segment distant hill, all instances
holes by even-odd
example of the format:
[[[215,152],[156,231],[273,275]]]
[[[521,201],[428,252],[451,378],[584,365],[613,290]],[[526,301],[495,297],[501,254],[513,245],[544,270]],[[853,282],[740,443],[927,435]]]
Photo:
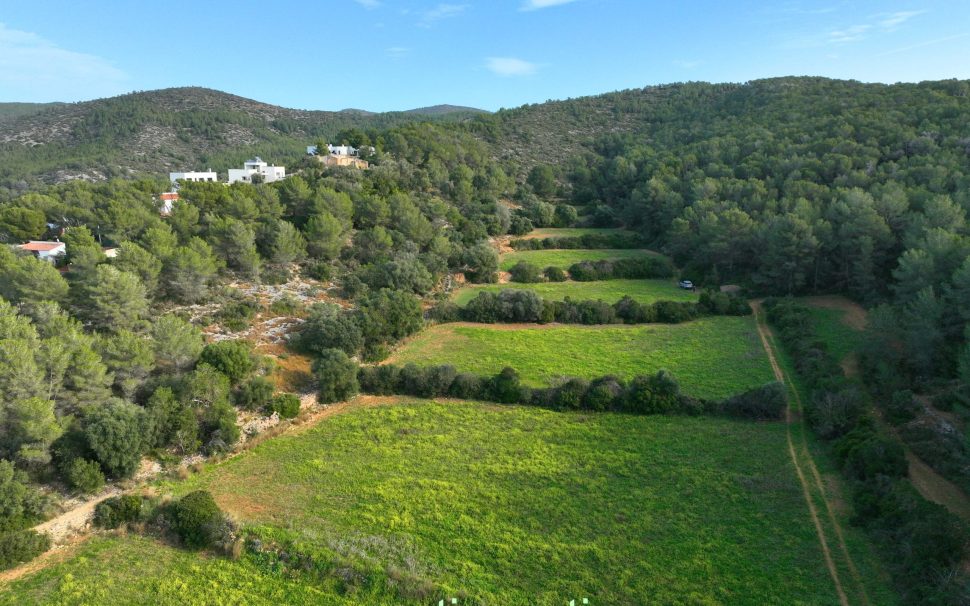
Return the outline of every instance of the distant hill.
[[[302,156],[305,145],[332,138],[345,129],[379,129],[411,122],[433,120],[471,133],[490,146],[494,157],[507,163],[507,171],[520,177],[538,163],[560,164],[583,151],[608,144],[608,137],[633,137],[662,149],[679,149],[691,142],[715,139],[740,127],[748,133],[763,132],[765,141],[770,141],[773,127],[794,128],[821,115],[851,122],[871,111],[895,115],[908,121],[936,103],[940,95],[970,100],[970,83],[956,80],[890,85],[807,77],[788,77],[727,84],[679,83],[529,105],[490,113],[472,108],[442,105],[399,112],[375,113],[353,109],[334,112],[288,109],[205,88],[178,88],[141,92],[89,102],[9,109],[18,116],[0,120],[0,184],[22,186],[25,180],[61,181],[74,178],[100,179],[143,173],[162,175],[170,170],[211,167],[222,172],[256,153],[271,162],[290,163]],[[966,138],[968,133],[951,133]]]
[[[477,108],[462,106],[457,106],[445,104],[413,109],[404,111],[405,114],[412,114],[428,116],[438,116],[454,114],[488,114],[489,112]]]
[[[169,171],[209,167],[222,171],[256,153],[279,164],[298,158],[308,143],[335,137],[340,131],[352,128],[386,127],[417,120],[458,119],[468,115],[462,107],[451,111],[441,108],[389,113],[310,111],[284,108],[209,89],[188,87],[139,92],[86,102],[37,106],[30,104],[8,104],[7,119],[0,118],[0,179],[7,181],[36,178],[46,181],[61,181],[76,178],[98,180],[137,173],[163,174]]]
[[[793,129],[819,118],[846,122],[846,129],[865,128],[855,123],[869,112],[897,116],[898,121],[917,124],[920,116],[947,98],[956,99],[970,109],[970,81],[951,80],[887,85],[814,77],[782,77],[739,83],[714,84],[697,82],[653,86],[585,97],[527,105],[479,117],[468,123],[477,135],[492,146],[497,156],[515,166],[519,175],[537,163],[556,164],[596,146],[608,146],[607,137],[633,137],[660,150],[679,150],[694,142],[709,141],[716,146],[718,138],[740,128],[749,133],[762,133],[766,146],[772,139],[773,130],[782,126]],[[970,132],[942,134],[970,139]]]
[[[0,121],[7,120],[38,113],[50,108],[66,105],[63,103],[31,103],[9,102],[0,102]]]

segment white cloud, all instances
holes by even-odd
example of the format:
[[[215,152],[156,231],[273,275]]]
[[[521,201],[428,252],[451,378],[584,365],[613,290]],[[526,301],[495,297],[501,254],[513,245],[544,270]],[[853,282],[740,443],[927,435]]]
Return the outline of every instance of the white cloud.
[[[443,3],[438,5],[423,14],[417,24],[422,27],[430,27],[437,22],[446,19],[458,16],[470,7],[466,4],[447,4]]]
[[[411,49],[406,47],[390,47],[385,49],[385,55],[392,59],[401,59],[408,55]]]
[[[62,49],[52,42],[34,33],[11,29],[0,22],[0,98],[12,101],[71,101],[119,94],[125,91],[124,83],[128,78],[127,74],[104,59],[94,55]]]
[[[879,26],[889,31],[893,31],[900,25],[912,18],[927,12],[922,10],[920,11],[901,11],[885,15],[878,23]]]
[[[830,43],[839,44],[858,41],[864,39],[867,32],[872,29],[872,25],[866,24],[852,26],[844,29],[829,31],[827,41]]]
[[[826,42],[830,44],[841,44],[860,41],[867,38],[873,34],[894,32],[904,23],[913,18],[926,12],[922,10],[918,11],[902,11],[881,14],[869,17],[870,22],[828,32]]]
[[[520,10],[525,11],[532,11],[575,2],[577,0],[525,0],[525,1]]]
[[[377,8],[381,6],[381,2],[378,0],[354,0],[357,4],[368,10],[372,10]]]
[[[517,58],[509,57],[489,57],[486,61],[486,68],[499,76],[508,77],[528,76],[534,74],[539,68],[538,64],[531,63]]]

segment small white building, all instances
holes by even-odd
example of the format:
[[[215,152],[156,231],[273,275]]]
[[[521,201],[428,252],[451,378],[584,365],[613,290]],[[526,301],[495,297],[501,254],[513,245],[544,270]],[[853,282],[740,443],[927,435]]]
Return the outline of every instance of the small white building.
[[[228,180],[229,184],[240,182],[251,183],[254,176],[260,176],[263,183],[271,183],[285,178],[285,167],[281,166],[269,165],[258,157],[244,163],[243,169],[229,169],[228,174]]]
[[[170,172],[170,180],[173,185],[177,185],[177,181],[199,182],[217,182],[217,173],[210,170],[208,171]]]
[[[162,216],[170,216],[174,209],[174,205],[179,199],[179,193],[174,191],[172,192],[164,192],[159,195],[158,201],[160,206],[159,211]]]
[[[29,251],[39,259],[51,262],[55,262],[57,257],[66,254],[66,247],[65,243],[56,241],[30,241],[18,246],[22,250]]]
[[[330,155],[339,156],[359,157],[359,149],[349,145],[339,146],[335,146],[331,144],[327,144],[327,150]],[[318,155],[318,147],[314,145],[315,146],[307,146],[307,155]]]

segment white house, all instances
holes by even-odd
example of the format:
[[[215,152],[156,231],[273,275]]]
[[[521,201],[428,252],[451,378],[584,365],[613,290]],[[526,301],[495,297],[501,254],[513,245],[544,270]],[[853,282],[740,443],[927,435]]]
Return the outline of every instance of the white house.
[[[327,144],[327,150],[331,155],[340,156],[351,156],[355,157],[359,156],[359,149],[349,145],[341,146],[335,146],[331,144]],[[307,146],[307,155],[318,155],[318,147],[314,145],[315,146]]]
[[[29,251],[39,259],[48,261],[52,263],[55,262],[57,257],[66,254],[66,247],[65,243],[56,241],[30,241],[18,247],[22,250]]]
[[[159,211],[162,216],[170,216],[174,209],[174,203],[179,200],[179,193],[174,191],[172,192],[165,192],[160,194],[159,197],[160,206]]]
[[[229,169],[228,174],[228,182],[231,184],[237,182],[252,182],[254,176],[260,176],[263,183],[271,183],[285,178],[285,167],[281,166],[269,165],[258,157],[244,163],[244,169]]]
[[[170,172],[170,181],[175,185],[180,180],[192,182],[217,182],[217,172],[209,170],[211,171]]]

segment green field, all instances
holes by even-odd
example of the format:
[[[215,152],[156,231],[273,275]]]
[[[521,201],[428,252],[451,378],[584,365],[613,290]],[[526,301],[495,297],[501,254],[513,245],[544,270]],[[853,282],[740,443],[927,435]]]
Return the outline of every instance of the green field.
[[[534,230],[526,235],[517,237],[523,239],[559,238],[564,237],[579,237],[584,235],[625,234],[631,234],[635,233],[628,230],[609,228],[540,228]]]
[[[574,264],[583,261],[611,260],[625,258],[634,258],[659,254],[651,251],[634,249],[549,249],[551,250],[518,251],[502,254],[500,261],[500,269],[505,272],[521,261],[526,261],[542,268],[553,266],[565,269]]]
[[[0,603],[115,604],[290,604],[431,604],[462,592],[460,604],[561,605],[587,596],[593,605],[676,604],[837,604],[837,599],[785,449],[785,425],[703,418],[560,413],[530,408],[411,401],[405,405],[362,408],[326,420],[310,430],[273,439],[220,464],[207,464],[199,475],[163,488],[179,494],[198,488],[210,489],[223,507],[268,540],[285,537],[314,546],[342,563],[339,574],[283,573],[247,554],[237,562],[179,551],[137,537],[93,538],[74,557],[11,584],[0,592]],[[405,600],[392,593],[408,575],[423,579],[434,589],[417,600]],[[355,579],[356,592],[340,595],[331,590],[333,576]],[[364,562],[377,573],[355,577],[345,562]]]
[[[753,317],[711,317],[676,325],[657,324],[630,326],[617,325],[599,326],[555,325],[521,327],[513,330],[511,325],[440,324],[421,332],[397,351],[391,360],[399,364],[410,362],[422,365],[452,364],[460,370],[492,375],[508,365],[518,370],[526,383],[533,386],[543,385],[558,377],[571,376],[590,378],[611,374],[627,378],[667,368],[678,379],[684,392],[698,397],[717,398],[728,396],[773,381],[773,375],[757,334]]]
[[[618,279],[601,281],[579,282],[512,283],[497,285],[470,285],[455,291],[451,298],[457,305],[464,305],[481,291],[496,292],[506,289],[532,290],[546,300],[562,300],[567,296],[575,300],[602,300],[612,304],[627,295],[639,302],[647,304],[662,300],[669,301],[695,301],[699,298],[696,293],[679,288],[675,282],[667,280]]]

